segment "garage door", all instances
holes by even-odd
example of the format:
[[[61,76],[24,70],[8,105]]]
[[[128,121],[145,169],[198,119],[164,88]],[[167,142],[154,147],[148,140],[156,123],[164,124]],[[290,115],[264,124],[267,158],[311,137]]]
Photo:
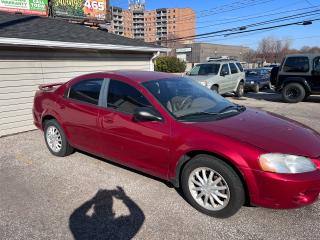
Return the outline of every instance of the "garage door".
[[[33,97],[39,84],[67,81],[74,77],[84,74],[94,72],[121,69],[150,70],[149,56],[134,58],[131,55],[130,59],[126,58],[114,60],[100,61],[82,61],[68,60],[64,61],[58,60],[52,60],[48,61],[44,60],[0,60],[0,137],[2,136],[30,130],[35,129],[33,122],[32,113]]]

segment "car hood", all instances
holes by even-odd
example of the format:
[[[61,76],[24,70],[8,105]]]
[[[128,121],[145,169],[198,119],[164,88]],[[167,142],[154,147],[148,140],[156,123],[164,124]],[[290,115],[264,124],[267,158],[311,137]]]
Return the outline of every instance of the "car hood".
[[[235,116],[221,120],[206,122],[201,122],[193,123],[193,125],[203,130],[222,135],[253,145],[267,152],[292,154],[316,158],[320,156],[320,134],[304,125],[297,122],[275,114],[254,109],[248,108],[247,110]]]
[[[187,77],[197,81],[203,81],[207,80],[211,79],[210,80],[215,78],[218,76],[216,75],[210,74],[212,75],[203,75],[193,76],[189,76]]]

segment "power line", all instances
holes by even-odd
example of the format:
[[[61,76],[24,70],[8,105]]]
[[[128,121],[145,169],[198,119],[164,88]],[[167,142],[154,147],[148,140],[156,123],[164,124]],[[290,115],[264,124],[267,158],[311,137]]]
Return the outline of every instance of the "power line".
[[[284,42],[286,41],[307,39],[318,38],[320,39],[320,35],[313,35],[315,36],[310,36],[294,38],[289,38],[278,40],[275,41],[277,42]],[[248,45],[251,45],[259,43],[259,41],[254,41],[256,42],[248,42],[240,44],[239,45],[243,47],[251,47]],[[219,44],[219,42],[217,43],[216,41],[225,40],[230,40],[238,38],[243,36],[239,36],[235,37],[227,39],[223,38],[219,39],[215,39],[215,41],[216,44]],[[272,30],[267,30],[265,31],[258,32],[260,33],[270,31]],[[244,36],[252,35],[254,34],[252,33]],[[209,43],[207,42],[200,42],[203,43]],[[257,34],[258,33],[253,33],[255,34]]]
[[[244,8],[248,8],[254,6],[265,4],[269,2],[276,1],[274,0],[263,0],[265,1],[257,0],[246,0],[242,1],[238,1],[231,3],[227,5],[221,5],[220,7],[216,7],[208,10],[201,10],[204,11],[208,11],[212,12],[201,16],[197,16],[195,12],[196,18],[202,18],[211,16],[219,14],[233,11]],[[194,19],[194,15],[186,14],[187,15],[182,15],[179,17],[175,18],[175,23],[186,22],[184,21],[192,20]],[[231,8],[232,4],[236,4],[238,5],[241,3],[243,5],[239,6],[234,6],[233,8]],[[152,22],[147,22],[155,25],[158,22],[156,21],[150,21]],[[230,8],[228,9],[222,9],[226,7],[226,6]],[[215,11],[213,10],[216,9]]]
[[[236,20],[234,21],[241,20],[244,18],[253,17],[257,17],[260,15],[255,14],[256,15],[247,15],[230,18],[218,19],[213,20],[217,22],[225,21],[229,21]],[[292,7],[292,6],[297,4],[301,2],[301,0],[300,0],[290,4],[290,6],[287,4],[286,4],[279,6],[278,7],[267,11],[257,13],[261,15],[262,13],[265,14],[271,12],[278,11],[276,10],[283,9],[288,7]],[[310,8],[312,7],[303,7],[305,8],[301,8],[301,10]],[[203,23],[207,23],[207,21],[203,21],[205,22],[197,22],[197,24]],[[297,11],[295,10],[289,10],[292,11]],[[320,6],[319,4],[318,6]],[[288,9],[287,11],[289,11]]]
[[[175,41],[179,40],[183,40],[192,39],[200,37],[208,36],[219,33],[228,32],[240,30],[242,31],[248,28],[248,27],[252,27],[262,25],[289,20],[302,17],[311,16],[319,14],[320,13],[315,13],[320,11],[319,10],[318,8],[317,10],[306,12],[301,13],[287,16],[274,19],[251,24],[238,27],[230,28],[216,31],[199,34],[189,36],[178,38],[165,40],[165,42]],[[223,34],[225,35],[227,33]]]
[[[308,0],[304,0],[305,2],[311,6],[315,6]]]
[[[314,19],[304,20],[296,22],[284,24],[278,25],[267,27],[255,29],[242,31],[234,32],[226,34],[219,34],[215,35],[215,37],[220,36],[227,36],[239,34],[245,33],[258,31],[270,29],[274,29],[284,27],[295,25],[305,25],[306,22],[310,22],[319,21],[320,19],[320,18],[316,18]],[[207,38],[212,37],[214,36],[203,36],[205,37],[200,37],[200,39],[203,38]]]
[[[278,15],[289,12],[289,10],[285,10],[287,11],[275,12],[277,13],[268,14],[258,15],[260,16],[255,15],[255,17],[239,18],[236,20],[231,21],[223,23],[212,24],[199,27],[184,29],[179,31],[175,31],[175,33],[185,32],[187,31],[194,30],[202,28],[206,28],[216,26],[226,25],[232,23],[236,22],[243,21],[260,18],[262,17]],[[304,8],[297,9],[293,10],[290,10],[290,12],[296,12],[312,8],[315,8],[313,7],[306,7]],[[320,7],[320,5],[318,5],[314,7]],[[156,34],[148,34],[151,35],[158,35]]]
[[[210,27],[224,25],[231,23],[242,21],[250,20],[251,19],[255,19],[263,17],[270,16],[278,15],[289,12],[289,10],[285,10],[287,11],[282,11],[270,14],[256,15],[254,15],[254,17],[239,18],[235,18],[238,20],[229,21],[229,22],[213,24],[197,27],[185,29],[177,31],[174,31],[174,35],[176,33],[186,32],[191,30],[195,30],[197,29]],[[310,7],[306,7],[298,9],[290,10],[290,12],[295,12],[304,10],[316,7],[320,7],[320,5],[316,5],[318,6]],[[157,34],[155,33],[149,33],[148,36],[157,36]],[[150,23],[156,23],[154,22],[147,22]],[[148,26],[147,26],[144,27],[148,28]],[[153,26],[149,26],[150,27],[155,27]],[[269,11],[273,11],[275,10],[271,10]],[[283,6],[282,8],[284,8]],[[278,7],[277,9],[279,9]],[[245,17],[244,15],[243,17]],[[233,19],[235,19],[234,17]]]

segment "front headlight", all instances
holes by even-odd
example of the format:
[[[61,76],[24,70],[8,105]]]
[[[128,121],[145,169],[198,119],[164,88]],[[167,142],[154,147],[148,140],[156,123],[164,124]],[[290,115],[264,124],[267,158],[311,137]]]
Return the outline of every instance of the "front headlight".
[[[208,83],[207,81],[200,81],[200,84],[206,87],[207,87]]]
[[[253,84],[256,82],[252,81],[249,83]]]
[[[278,173],[299,173],[310,172],[316,170],[316,166],[315,165],[311,159],[305,157],[286,154],[269,153],[267,154],[262,154],[259,158],[259,162],[261,167],[263,171]]]

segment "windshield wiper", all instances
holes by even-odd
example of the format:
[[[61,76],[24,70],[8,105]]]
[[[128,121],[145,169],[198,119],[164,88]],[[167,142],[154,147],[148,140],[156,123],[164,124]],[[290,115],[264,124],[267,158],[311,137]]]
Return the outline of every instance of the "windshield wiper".
[[[232,110],[236,110],[237,112],[244,111],[246,109],[245,106],[237,105],[232,105],[228,106],[219,111],[220,114],[223,113],[227,112],[232,109]]]
[[[217,115],[221,114],[220,113],[206,112],[192,112],[194,113],[189,113],[178,116],[177,119],[181,119],[181,118],[194,116],[209,115],[214,115],[212,116]]]
[[[246,108],[244,106],[238,105],[231,105],[226,107],[225,108],[218,112],[196,112],[184,114],[177,117],[177,119],[180,119],[186,117],[199,116],[203,115],[214,116],[218,116],[223,115],[232,111],[227,111],[230,109],[236,110],[236,112],[241,112],[245,110]]]

